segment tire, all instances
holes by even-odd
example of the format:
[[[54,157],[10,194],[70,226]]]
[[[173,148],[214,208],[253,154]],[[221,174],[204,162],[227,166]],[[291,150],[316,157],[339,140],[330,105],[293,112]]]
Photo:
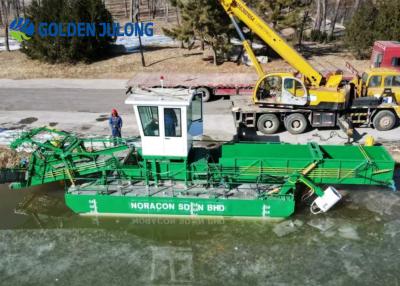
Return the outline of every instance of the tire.
[[[258,118],[257,122],[257,126],[258,130],[264,134],[273,134],[277,132],[280,126],[280,121],[278,117],[274,114],[263,114]]]
[[[377,131],[386,131],[390,130],[395,126],[397,119],[394,113],[388,110],[381,110],[374,116],[373,121],[373,125]]]
[[[299,113],[295,113],[287,116],[284,121],[287,131],[292,134],[300,134],[302,133],[307,129],[308,125],[308,121],[303,114]]]
[[[196,89],[197,94],[198,93],[201,93],[202,95],[202,102],[206,102],[210,101],[211,97],[211,93],[209,89],[205,87],[200,87]]]

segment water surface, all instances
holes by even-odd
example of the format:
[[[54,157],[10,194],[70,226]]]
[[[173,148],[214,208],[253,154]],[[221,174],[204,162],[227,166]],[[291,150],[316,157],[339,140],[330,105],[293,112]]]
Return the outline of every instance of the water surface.
[[[360,189],[351,191],[336,208],[325,214],[312,216],[306,207],[289,219],[281,221],[214,219],[194,219],[106,218],[81,217],[70,212],[64,205],[62,187],[56,183],[44,188],[10,192],[4,185],[0,186],[0,285],[309,285],[400,285],[400,244],[400,195],[388,190],[381,191]]]

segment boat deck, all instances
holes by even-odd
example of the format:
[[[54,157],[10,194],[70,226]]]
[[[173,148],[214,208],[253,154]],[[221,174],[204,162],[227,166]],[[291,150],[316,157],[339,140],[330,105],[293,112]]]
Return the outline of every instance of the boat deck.
[[[255,199],[264,196],[269,191],[277,187],[263,184],[243,184],[233,189],[229,189],[224,186],[212,187],[206,187],[200,183],[187,187],[182,183],[173,183],[171,180],[158,185],[151,185],[147,186],[142,182],[133,183],[129,182],[114,181],[106,185],[98,185],[91,183],[70,187],[68,191],[69,194],[83,195],[89,195],[102,194],[112,196],[141,197],[156,197],[199,198],[215,198],[238,199]]]

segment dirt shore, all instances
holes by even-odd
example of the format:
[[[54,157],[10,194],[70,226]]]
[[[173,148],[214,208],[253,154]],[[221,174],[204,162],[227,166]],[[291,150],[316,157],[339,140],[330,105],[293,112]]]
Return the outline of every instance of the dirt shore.
[[[227,73],[255,73],[253,66],[239,65],[233,62],[226,62],[217,66],[213,65],[210,61],[211,52],[208,50],[202,51],[198,48],[190,50],[173,47],[167,48],[160,48],[148,49],[145,53],[146,67],[142,67],[141,62],[140,55],[137,53],[118,55],[89,64],[80,63],[76,64],[49,64],[34,60],[29,59],[26,55],[19,51],[7,52],[0,52],[0,78],[15,79],[48,78],[77,78],[112,79],[129,79],[135,73],[142,71],[150,72],[155,71],[159,72],[200,73],[214,72]],[[323,73],[340,69],[346,72],[345,65],[346,61],[350,62],[354,66],[361,71],[368,67],[368,61],[362,61],[356,60],[346,51],[341,48],[330,45],[313,44],[309,44],[303,53],[316,68]],[[265,71],[269,72],[276,71],[292,71],[291,67],[282,60],[278,59],[274,59],[263,66]]]

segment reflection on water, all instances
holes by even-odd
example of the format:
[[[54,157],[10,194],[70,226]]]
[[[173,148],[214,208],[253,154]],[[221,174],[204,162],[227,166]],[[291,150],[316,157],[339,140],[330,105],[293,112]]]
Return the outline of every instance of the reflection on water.
[[[280,221],[212,219],[122,218],[108,218],[80,217],[70,212],[64,205],[62,187],[56,184],[40,189],[25,191],[8,191],[5,186],[0,186],[0,285],[202,285],[399,285],[400,253],[400,198],[399,194],[388,191],[381,192],[369,190],[351,192],[338,207],[326,214],[316,216],[309,214],[308,210],[302,210],[288,220]]]

